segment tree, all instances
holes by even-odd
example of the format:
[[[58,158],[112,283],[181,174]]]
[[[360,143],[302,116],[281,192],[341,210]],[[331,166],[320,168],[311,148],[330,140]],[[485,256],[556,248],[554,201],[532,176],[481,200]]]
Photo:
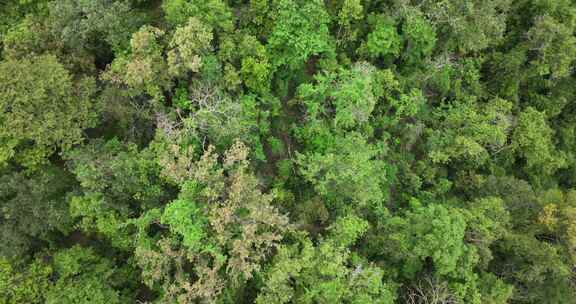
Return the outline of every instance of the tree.
[[[384,93],[382,79],[382,75],[370,64],[366,62],[359,62],[349,69],[343,69],[336,73],[331,73],[316,76],[317,84],[305,83],[298,88],[298,97],[306,108],[306,117],[311,131],[320,124],[332,124],[334,130],[349,130],[367,125],[377,104]],[[304,132],[308,126],[303,126]]]
[[[498,152],[506,147],[512,124],[510,115],[512,104],[502,99],[496,99],[481,105],[473,100],[455,102],[436,112],[435,122],[440,122],[439,126],[432,130],[428,139],[429,155],[433,162],[444,163],[457,160],[466,161],[475,166],[481,165],[486,162],[490,155]]]
[[[157,28],[149,26],[144,26],[133,34],[130,41],[131,51],[128,56],[120,56],[116,57],[105,73],[102,75],[103,79],[120,86],[127,86],[129,90],[129,94],[134,96],[147,94],[157,100],[162,100],[163,96],[163,90],[170,88],[172,84],[168,70],[168,66],[166,60],[163,56],[163,51],[164,47],[159,40],[165,33],[161,30]]]
[[[136,200],[142,208],[146,209],[159,204],[167,194],[167,190],[159,176],[161,168],[155,161],[155,155],[149,150],[139,150],[135,144],[122,142],[116,139],[107,141],[101,140],[93,140],[82,147],[73,150],[65,154],[69,169],[75,176],[86,193],[98,193],[111,200],[118,209],[125,208]]]
[[[208,53],[211,49],[210,44],[213,38],[211,29],[203,24],[196,17],[191,17],[185,26],[177,28],[170,43],[171,50],[168,53],[168,64],[170,73],[177,76],[189,71],[198,73],[202,64],[202,56]]]
[[[33,260],[30,264],[19,267],[2,258],[0,261],[0,283],[0,303],[3,304],[29,303],[34,304],[44,303],[46,293],[51,286],[50,277],[53,273],[53,268],[45,264],[40,258]]]
[[[465,259],[470,250],[463,242],[466,228],[466,220],[464,214],[456,209],[450,209],[438,204],[431,204],[427,206],[415,206],[414,211],[407,211],[404,217],[394,217],[387,222],[386,227],[388,234],[389,243],[386,249],[395,259],[400,259],[403,265],[402,270],[404,275],[411,277],[424,268],[426,259],[430,258],[438,275],[448,275],[457,271],[457,265]],[[423,220],[424,217],[434,219],[430,222]]]
[[[67,164],[69,169],[75,176],[80,185],[81,193],[71,197],[69,202],[70,214],[76,221],[76,227],[88,234],[95,234],[103,237],[110,241],[114,247],[125,249],[129,249],[134,246],[132,236],[124,225],[129,218],[136,217],[148,210],[164,204],[170,197],[170,188],[160,177],[161,168],[151,150],[139,150],[136,145],[112,139],[106,142],[99,140],[92,141],[83,147],[66,153]]]
[[[322,152],[313,152],[298,155],[297,163],[300,167],[300,172],[305,179],[313,185],[317,193],[333,203],[333,208],[340,209],[350,203],[365,206],[369,204],[379,204],[386,199],[388,180],[387,176],[391,171],[386,163],[382,160],[383,148],[379,146],[366,143],[359,133],[349,133],[348,135],[334,138],[334,144]]]
[[[194,17],[204,24],[225,32],[232,31],[234,27],[232,13],[225,1],[219,0],[210,0],[206,1],[200,0],[168,0],[162,2],[162,8],[165,14],[165,19],[173,26],[177,26],[186,23],[190,17]]]
[[[249,172],[247,158],[248,152],[245,146],[238,142],[226,152],[222,163],[218,163],[218,156],[210,147],[197,162],[190,159],[186,149],[182,150],[176,149],[171,150],[172,155],[162,159],[165,165],[164,177],[174,181],[180,181],[181,188],[178,200],[170,202],[162,211],[154,209],[131,222],[139,229],[139,240],[135,252],[138,264],[142,268],[144,281],[152,288],[160,287],[163,301],[176,301],[186,302],[198,300],[213,301],[219,297],[226,286],[237,286],[251,279],[271,253],[273,249],[277,248],[285,232],[291,228],[287,217],[281,214],[271,204],[274,198],[273,193],[263,193],[259,190],[257,178]],[[156,223],[166,226],[169,233],[150,238],[146,235],[149,228]]]
[[[25,2],[14,0],[6,0],[2,2],[3,9],[0,13],[0,61],[3,57],[3,44],[5,41],[5,36],[9,30],[24,22],[23,20],[28,16],[35,16],[44,14],[46,10],[46,1],[29,1]]]
[[[537,223],[542,226],[534,229],[539,233],[548,234],[557,240],[564,248],[558,249],[566,251],[566,255],[570,261],[576,260],[576,190],[571,190],[564,192],[558,189],[550,189],[543,193],[539,199],[540,205],[539,212],[537,216]]]
[[[353,42],[357,40],[358,36],[359,28],[362,24],[363,14],[364,8],[360,0],[344,0],[341,4],[340,10],[338,12],[337,17],[338,27],[339,25],[337,39],[339,39],[339,42]]]
[[[437,38],[435,29],[422,15],[420,11],[414,10],[408,10],[402,26],[403,37],[406,42],[406,48],[402,58],[410,65],[419,64],[432,53],[436,44]]]
[[[518,299],[520,303],[531,303],[535,302],[548,303],[573,302],[574,292],[570,287],[571,273],[571,266],[563,260],[561,253],[551,244],[539,241],[531,235],[522,233],[509,233],[503,241],[497,243],[494,251],[502,257],[493,264],[494,269],[501,269],[500,275],[508,281],[514,283],[515,289],[514,299]]]
[[[331,228],[331,235],[316,246],[312,242],[306,234],[294,235],[295,243],[281,246],[270,267],[265,274],[265,286],[256,299],[256,303],[312,303],[394,303],[396,286],[385,280],[386,274],[382,269],[353,258],[354,254],[350,251],[349,247],[364,234],[368,226],[365,221],[352,215],[337,220]]]
[[[241,69],[242,79],[245,85],[253,92],[265,95],[269,93],[271,80],[272,68],[267,48],[255,37],[250,35],[246,35],[241,38],[238,44],[240,51],[237,55],[241,58]]]
[[[85,49],[98,54],[110,52],[107,48],[111,48],[116,51],[120,51],[126,49],[130,40],[130,36],[139,26],[143,20],[134,10],[127,1],[105,0],[88,1],[74,0],[64,0],[66,1],[50,2],[48,6],[49,10],[48,24],[53,34],[68,48],[75,50],[80,50]]]
[[[371,58],[377,58],[389,55],[395,58],[400,54],[402,40],[397,31],[396,23],[388,17],[384,16],[373,16],[373,29],[367,36],[365,44],[362,45],[359,50],[362,53],[366,53]]]
[[[556,170],[565,166],[565,158],[562,152],[555,150],[553,142],[554,131],[548,125],[544,113],[538,111],[531,107],[529,107],[519,114],[517,125],[512,136],[514,145],[521,157],[525,158],[526,164],[525,171],[535,177],[543,172],[548,174],[552,173]]]
[[[576,54],[576,39],[573,35],[574,29],[560,23],[550,16],[543,16],[536,19],[534,26],[527,32],[528,40],[527,44],[530,50],[535,50],[538,54],[537,59],[531,62],[535,67],[539,75],[550,75],[554,78],[566,77],[571,73],[573,61]]]
[[[435,298],[447,301],[462,301],[468,303],[481,303],[482,298],[496,295],[506,297],[508,285],[498,280],[489,284],[482,279],[475,270],[482,258],[487,262],[491,258],[485,256],[487,248],[497,240],[503,238],[503,225],[507,214],[502,208],[501,201],[493,197],[469,203],[470,209],[456,208],[439,203],[424,204],[414,198],[410,202],[410,208],[397,215],[386,215],[380,219],[375,231],[367,235],[365,248],[368,253],[379,256],[386,256],[385,261],[398,266],[400,279],[409,282],[406,292],[407,300],[419,303]],[[489,210],[494,207],[500,209]]]
[[[504,238],[510,226],[510,213],[505,209],[505,205],[503,200],[497,197],[486,197],[469,202],[464,210],[467,223],[465,238],[468,243],[472,244],[477,248],[480,260],[480,265],[486,267],[490,261],[494,258],[490,248],[494,242]]]
[[[120,271],[114,267],[111,261],[98,255],[92,249],[75,246],[55,253],[54,258],[53,266],[58,278],[53,287],[50,288],[46,295],[46,303],[54,304],[59,303],[96,303],[100,304],[109,303],[122,303],[127,299],[131,298],[130,291],[121,289],[123,284],[122,279],[127,279],[130,277],[119,278]]]
[[[468,52],[475,52],[496,44],[501,43],[505,30],[507,13],[511,3],[511,0],[467,1],[444,0],[446,1],[422,1],[422,10],[425,14],[437,28],[439,36],[443,38],[439,41],[444,44],[446,48],[457,51],[464,54]]]
[[[51,166],[40,168],[31,177],[26,174],[5,168],[0,176],[0,234],[4,242],[0,247],[0,256],[13,258],[26,256],[43,242],[53,242],[58,233],[66,234],[70,231],[72,222],[68,213],[67,196],[75,182],[68,173],[56,167]]]
[[[46,30],[37,18],[30,17],[22,19],[22,21],[9,28],[3,38],[4,54],[4,58],[18,59],[23,57],[39,55],[45,46],[47,38],[46,37]]]
[[[325,10],[322,2],[318,0],[301,2],[296,0],[279,0],[277,6],[277,10],[279,13],[271,33],[268,38],[268,46],[270,54],[273,59],[272,64],[276,67],[285,65],[292,69],[298,69],[308,60],[310,56],[333,52],[333,47],[330,38],[328,25],[329,21],[329,16]]]
[[[95,81],[90,78],[85,78],[75,81],[66,69],[51,54],[18,60],[11,60],[0,62],[0,102],[2,106],[0,117],[1,124],[0,129],[1,147],[0,162],[4,163],[13,159],[17,162],[31,168],[36,167],[46,162],[46,158],[59,149],[64,152],[82,140],[84,129],[95,126],[98,117],[99,107],[92,99],[95,89]]]

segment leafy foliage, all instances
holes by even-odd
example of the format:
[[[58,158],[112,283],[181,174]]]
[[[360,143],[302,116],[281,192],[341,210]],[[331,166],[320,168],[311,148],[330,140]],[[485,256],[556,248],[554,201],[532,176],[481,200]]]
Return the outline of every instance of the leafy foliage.
[[[261,294],[256,298],[256,303],[279,303],[302,302],[331,303],[337,302],[348,303],[393,303],[395,298],[395,285],[388,282],[383,282],[385,275],[383,269],[370,265],[365,265],[360,261],[355,261],[348,248],[364,233],[367,227],[367,223],[359,218],[349,217],[340,219],[334,223],[331,237],[321,242],[318,246],[314,246],[305,234],[295,236],[297,243],[281,247],[266,275],[266,283]],[[346,264],[352,263],[351,267]]]
[[[311,55],[318,55],[331,50],[331,44],[328,27],[329,17],[322,5],[321,1],[315,1],[279,0],[277,6],[278,16],[269,38],[268,46],[272,55],[274,66],[287,65],[291,68],[297,68],[306,62]]]
[[[576,77],[576,4],[569,0],[3,0],[0,8],[0,303],[406,303],[410,304],[449,303],[576,303],[574,264],[576,260]]]
[[[58,61],[54,56],[46,55],[27,59],[5,61],[0,64],[0,100],[2,104],[0,137],[2,138],[1,155],[0,160],[4,163],[15,158],[18,163],[31,167],[44,163],[46,158],[58,149],[67,150],[73,145],[79,143],[82,138],[82,131],[86,128],[93,127],[96,122],[98,108],[91,99],[95,89],[94,79],[87,77],[75,82],[69,72]]]
[[[67,194],[74,182],[71,177],[60,169],[55,167],[45,167],[39,172],[31,176],[27,176],[23,173],[8,169],[3,170],[0,180],[0,196],[2,200],[0,211],[1,216],[0,221],[3,244],[0,248],[0,253],[5,257],[17,257],[23,255],[43,241],[52,241],[54,237],[53,233],[58,232],[66,233],[71,230],[71,220],[67,210]]]

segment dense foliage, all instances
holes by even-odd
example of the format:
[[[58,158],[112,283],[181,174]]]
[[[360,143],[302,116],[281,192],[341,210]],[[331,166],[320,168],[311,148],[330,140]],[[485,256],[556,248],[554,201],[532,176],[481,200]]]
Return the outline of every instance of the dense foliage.
[[[481,304],[576,303],[576,0],[3,0],[0,9],[0,304],[232,303],[336,303]]]

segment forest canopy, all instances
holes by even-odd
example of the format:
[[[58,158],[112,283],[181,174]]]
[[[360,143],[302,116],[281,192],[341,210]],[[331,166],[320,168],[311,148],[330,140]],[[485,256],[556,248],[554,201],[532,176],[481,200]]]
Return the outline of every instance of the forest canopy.
[[[576,0],[2,0],[0,8],[0,304],[216,303],[221,304],[349,303],[466,304],[576,304]]]

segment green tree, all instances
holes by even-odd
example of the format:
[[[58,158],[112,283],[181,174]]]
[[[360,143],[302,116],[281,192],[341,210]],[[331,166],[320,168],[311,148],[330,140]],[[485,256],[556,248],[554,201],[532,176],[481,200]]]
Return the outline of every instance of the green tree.
[[[71,220],[67,209],[67,194],[75,183],[72,177],[66,172],[56,167],[41,167],[32,177],[14,170],[4,169],[0,176],[0,234],[4,243],[0,246],[0,256],[9,257],[24,257],[44,242],[54,242],[59,232],[65,234],[71,230]]]
[[[536,59],[531,62],[535,67],[539,75],[550,75],[555,78],[564,77],[569,76],[572,70],[572,65],[576,56],[576,39],[574,36],[574,29],[560,23],[550,16],[543,16],[536,19],[534,26],[527,32],[528,40],[527,44],[530,50],[536,51],[538,55]]]
[[[338,12],[337,16],[338,30],[338,34],[336,38],[341,42],[345,42],[354,41],[357,39],[359,32],[359,28],[362,24],[364,8],[361,0],[345,0],[343,1],[338,1],[341,6]]]
[[[7,304],[30,303],[32,304],[44,303],[46,294],[51,286],[50,277],[53,273],[53,268],[45,264],[40,258],[33,260],[29,265],[17,266],[4,259],[0,258],[0,304]]]
[[[284,233],[291,228],[287,217],[283,215],[271,204],[274,199],[274,193],[262,193],[258,188],[258,180],[249,170],[247,159],[248,152],[245,146],[237,142],[225,154],[221,164],[218,160],[218,156],[210,147],[197,161],[191,160],[189,150],[174,149],[160,160],[164,165],[164,176],[168,179],[179,182],[181,188],[178,200],[172,201],[161,211],[154,208],[139,218],[131,221],[139,230],[138,244],[135,251],[137,262],[143,273],[143,278],[148,286],[159,289],[162,301],[176,301],[187,302],[199,300],[213,301],[221,296],[225,287],[241,285],[257,273],[274,249],[278,247]],[[149,228],[156,223],[161,224],[168,229],[169,233],[150,237],[146,234]]]
[[[168,65],[163,55],[164,46],[159,39],[166,33],[158,28],[146,25],[133,34],[130,43],[130,54],[116,57],[105,73],[101,76],[115,85],[128,87],[130,95],[138,95],[147,94],[157,100],[162,100],[163,96],[163,91],[169,89],[172,85],[170,76],[168,72]]]
[[[66,0],[62,1],[53,1],[48,4],[49,10],[48,24],[56,38],[68,48],[76,50],[80,50],[85,49],[96,54],[110,51],[105,48],[112,48],[117,51],[126,49],[130,40],[130,36],[139,26],[143,20],[130,5],[128,1],[102,0],[91,1],[73,0]]]
[[[87,234],[97,234],[111,241],[114,246],[126,249],[134,245],[130,235],[123,225],[128,219],[160,205],[170,198],[170,189],[160,177],[161,168],[156,161],[156,155],[150,150],[139,150],[136,145],[129,143],[124,143],[114,139],[109,141],[95,140],[82,147],[69,152],[65,155],[69,169],[75,176],[80,185],[82,193],[71,198],[69,202],[70,214],[77,222],[77,227]]]
[[[434,118],[434,123],[438,123],[437,127],[429,131],[428,145],[430,150],[429,155],[433,162],[444,163],[455,160],[466,161],[474,166],[481,165],[487,161],[490,156],[506,148],[512,127],[511,114],[512,104],[503,99],[494,99],[487,103],[481,104],[473,100],[452,103],[436,111]]]
[[[115,139],[108,141],[96,140],[81,148],[76,149],[68,153],[66,157],[69,161],[69,167],[84,190],[89,193],[100,193],[113,200],[116,205],[133,201],[138,201],[146,207],[156,205],[162,201],[162,196],[166,194],[159,176],[160,168],[156,162],[153,154],[147,150],[139,151],[135,144],[123,143]]]
[[[383,148],[366,142],[359,133],[351,133],[342,137],[336,137],[333,145],[323,152],[315,152],[299,155],[297,160],[303,177],[314,186],[316,192],[334,203],[336,207],[343,207],[349,202],[362,205],[371,204],[378,204],[386,199],[388,181],[389,167],[383,160]]]
[[[4,163],[13,159],[17,162],[31,168],[46,162],[46,158],[57,150],[66,151],[82,140],[84,129],[95,126],[100,108],[93,99],[95,88],[95,81],[90,78],[85,78],[75,81],[70,74],[58,61],[54,56],[45,55],[27,59],[11,60],[0,62],[0,103],[2,104],[0,133],[1,143],[0,163]]]
[[[549,126],[544,113],[538,111],[531,107],[529,107],[519,114],[517,125],[512,136],[514,146],[517,150],[519,154],[526,162],[526,172],[536,177],[543,173],[549,174],[560,168],[565,167],[565,157],[562,152],[556,150],[554,146],[554,130]]]
[[[431,204],[427,206],[419,206],[414,202],[415,206],[414,210],[406,212],[404,217],[394,217],[387,221],[386,228],[390,244],[384,250],[393,255],[394,259],[401,261],[403,273],[407,276],[413,276],[423,268],[427,258],[431,258],[436,272],[440,275],[447,275],[455,272],[459,269],[457,265],[465,259],[470,250],[463,242],[466,229],[466,220],[464,214],[456,209],[450,209],[439,204]],[[428,222],[425,218],[432,219]]]
[[[270,51],[273,66],[279,66],[286,65],[291,69],[298,69],[308,60],[310,56],[333,52],[333,43],[330,38],[328,25],[330,20],[322,2],[317,0],[309,1],[285,0],[279,0],[276,7],[278,14],[273,28],[268,38],[268,47]]]
[[[202,23],[225,32],[232,31],[234,27],[232,12],[224,0],[210,0],[206,1],[200,0],[168,0],[162,2],[162,8],[165,14],[165,19],[173,26],[177,26],[186,23],[190,17],[198,18]]]
[[[380,98],[385,93],[382,89],[381,75],[374,66],[366,62],[358,62],[350,69],[343,69],[336,73],[332,73],[316,76],[317,84],[306,83],[301,85],[298,89],[298,97],[305,106],[307,112],[308,120],[313,123],[317,120],[321,119],[325,119],[332,123],[336,129],[351,129],[357,126],[366,125]]]
[[[393,58],[399,56],[402,44],[401,38],[397,31],[397,27],[395,22],[385,16],[371,16],[375,20],[372,26],[373,30],[367,36],[365,44],[363,44],[359,50],[362,53],[366,53],[371,58],[376,58],[391,55]]]
[[[432,51],[433,51],[437,41],[437,37],[435,29],[422,15],[420,11],[414,10],[407,10],[402,27],[403,38],[406,42],[406,48],[403,53],[403,57],[408,64],[418,64],[431,55]]]
[[[208,53],[211,48],[210,44],[213,38],[211,29],[203,24],[198,19],[191,17],[185,25],[176,29],[170,44],[171,49],[168,53],[168,64],[170,73],[177,76],[189,71],[198,73],[202,64],[202,56]]]
[[[4,56],[6,58],[16,59],[24,57],[37,55],[41,54],[47,43],[46,31],[45,26],[40,23],[40,19],[30,16],[25,18],[20,22],[15,24],[7,30],[3,38]]]
[[[502,269],[501,276],[508,281],[514,283],[515,288],[514,299],[521,303],[532,303],[536,302],[543,303],[573,303],[574,291],[570,288],[571,268],[570,264],[566,263],[558,249],[553,245],[545,242],[541,242],[531,235],[523,233],[510,233],[494,249],[501,258],[494,262],[493,269]]]
[[[316,245],[304,234],[294,235],[295,243],[281,246],[270,267],[265,273],[265,284],[261,292],[256,299],[256,303],[394,303],[396,296],[396,285],[386,280],[386,273],[380,268],[368,264],[354,256],[349,247],[366,232],[368,224],[363,220],[354,216],[348,216],[337,220],[331,228],[330,236]]]
[[[455,0],[433,1],[422,1],[422,10],[425,14],[437,28],[439,36],[442,37],[441,41],[447,49],[455,50],[461,53],[476,52],[490,46],[499,44],[502,41],[506,26],[506,21],[508,10],[512,1],[510,0],[492,0],[484,1],[480,0],[460,1]]]
[[[50,288],[46,296],[46,303],[100,303],[122,303],[131,297],[130,290],[122,290],[122,279],[127,279],[131,277],[119,277],[120,271],[116,269],[111,261],[99,255],[89,248],[85,248],[78,246],[56,252],[53,258],[53,268],[58,278],[53,287]]]

